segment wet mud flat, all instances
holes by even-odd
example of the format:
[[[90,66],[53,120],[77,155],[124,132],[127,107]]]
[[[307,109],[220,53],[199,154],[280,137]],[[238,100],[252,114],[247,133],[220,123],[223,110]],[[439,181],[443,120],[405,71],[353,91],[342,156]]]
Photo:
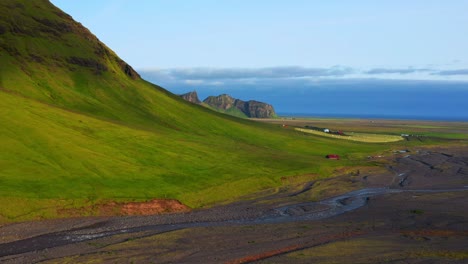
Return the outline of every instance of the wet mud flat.
[[[387,174],[372,176],[381,178],[377,187],[369,183],[364,188],[316,201],[299,201],[288,193],[278,193],[259,199],[241,202],[209,209],[169,215],[122,217],[80,218],[11,224],[0,228],[0,261],[7,263],[31,263],[35,262],[56,263],[70,262],[139,263],[244,263],[251,262],[282,263],[305,263],[334,260],[341,263],[373,263],[386,260],[396,263],[466,263],[468,256],[468,177],[465,173],[468,167],[467,153],[462,149],[431,149],[396,157],[391,163]],[[314,186],[309,184],[301,195],[314,191]],[[406,176],[405,185],[399,182]],[[364,185],[369,180],[362,179]]]

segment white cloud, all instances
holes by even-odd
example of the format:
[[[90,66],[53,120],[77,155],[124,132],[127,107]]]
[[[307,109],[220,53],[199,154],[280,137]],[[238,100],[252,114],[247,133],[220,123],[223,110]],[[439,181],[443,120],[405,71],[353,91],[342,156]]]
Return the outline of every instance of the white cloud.
[[[202,80],[184,80],[183,82],[188,85],[200,85],[206,83]]]
[[[420,68],[416,67],[398,68],[385,68],[357,69],[341,66],[336,66],[325,68],[316,68],[293,66],[283,66],[281,67],[249,68],[183,68],[161,69],[145,70],[139,71],[142,76],[153,82],[163,85],[221,86],[260,85],[278,84],[288,86],[305,83],[311,84],[325,80],[349,80],[353,79],[360,80],[366,79],[409,80],[468,81],[468,69],[440,68],[434,67]]]

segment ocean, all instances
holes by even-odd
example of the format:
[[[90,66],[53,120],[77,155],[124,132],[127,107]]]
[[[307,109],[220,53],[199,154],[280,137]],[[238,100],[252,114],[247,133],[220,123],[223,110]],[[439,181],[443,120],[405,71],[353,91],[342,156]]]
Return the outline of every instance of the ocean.
[[[215,86],[191,85],[177,85],[169,84],[163,87],[174,93],[179,94],[196,90],[201,100],[210,95],[228,94],[236,98],[244,100],[255,100],[271,104],[279,115],[288,116],[334,117],[351,118],[407,119],[445,121],[468,121],[468,82],[442,81],[419,81],[368,79],[352,79],[350,80],[324,80],[313,82],[298,81],[290,82],[277,82],[273,80],[269,82],[255,82],[242,84],[236,83]]]
[[[273,96],[264,98],[273,104],[279,115],[296,116],[359,118],[400,119],[446,121],[468,121],[468,89],[438,89],[423,87],[408,89],[404,89],[400,87],[389,89],[358,90],[345,88],[330,90],[325,89],[308,91],[296,96],[292,95],[279,98]]]

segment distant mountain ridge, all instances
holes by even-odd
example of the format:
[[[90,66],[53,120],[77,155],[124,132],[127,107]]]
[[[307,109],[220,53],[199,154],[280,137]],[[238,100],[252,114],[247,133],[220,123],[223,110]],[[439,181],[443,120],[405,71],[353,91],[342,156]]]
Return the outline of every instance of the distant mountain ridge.
[[[203,102],[200,100],[196,91],[191,92],[180,95],[184,100],[197,104],[204,105],[217,111],[221,112],[235,116],[247,118],[271,118],[277,116],[272,105],[266,103],[253,100],[245,101],[231,97],[230,95],[224,94],[216,96],[210,96],[203,100]]]

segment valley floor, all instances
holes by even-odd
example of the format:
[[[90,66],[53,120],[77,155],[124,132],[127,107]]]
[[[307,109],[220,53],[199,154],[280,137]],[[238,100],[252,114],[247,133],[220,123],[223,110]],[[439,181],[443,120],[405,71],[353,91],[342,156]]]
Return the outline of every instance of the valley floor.
[[[0,227],[0,263],[80,263],[84,262],[127,263],[309,263],[468,263],[468,149],[461,147],[446,148],[422,148],[413,150],[409,155],[396,154],[386,160],[386,170],[378,173],[355,172],[321,182],[311,182],[294,188],[265,192],[262,197],[212,208],[184,213],[148,216],[75,218],[11,224]],[[337,186],[348,183],[355,190],[345,193],[322,192],[323,185]]]

